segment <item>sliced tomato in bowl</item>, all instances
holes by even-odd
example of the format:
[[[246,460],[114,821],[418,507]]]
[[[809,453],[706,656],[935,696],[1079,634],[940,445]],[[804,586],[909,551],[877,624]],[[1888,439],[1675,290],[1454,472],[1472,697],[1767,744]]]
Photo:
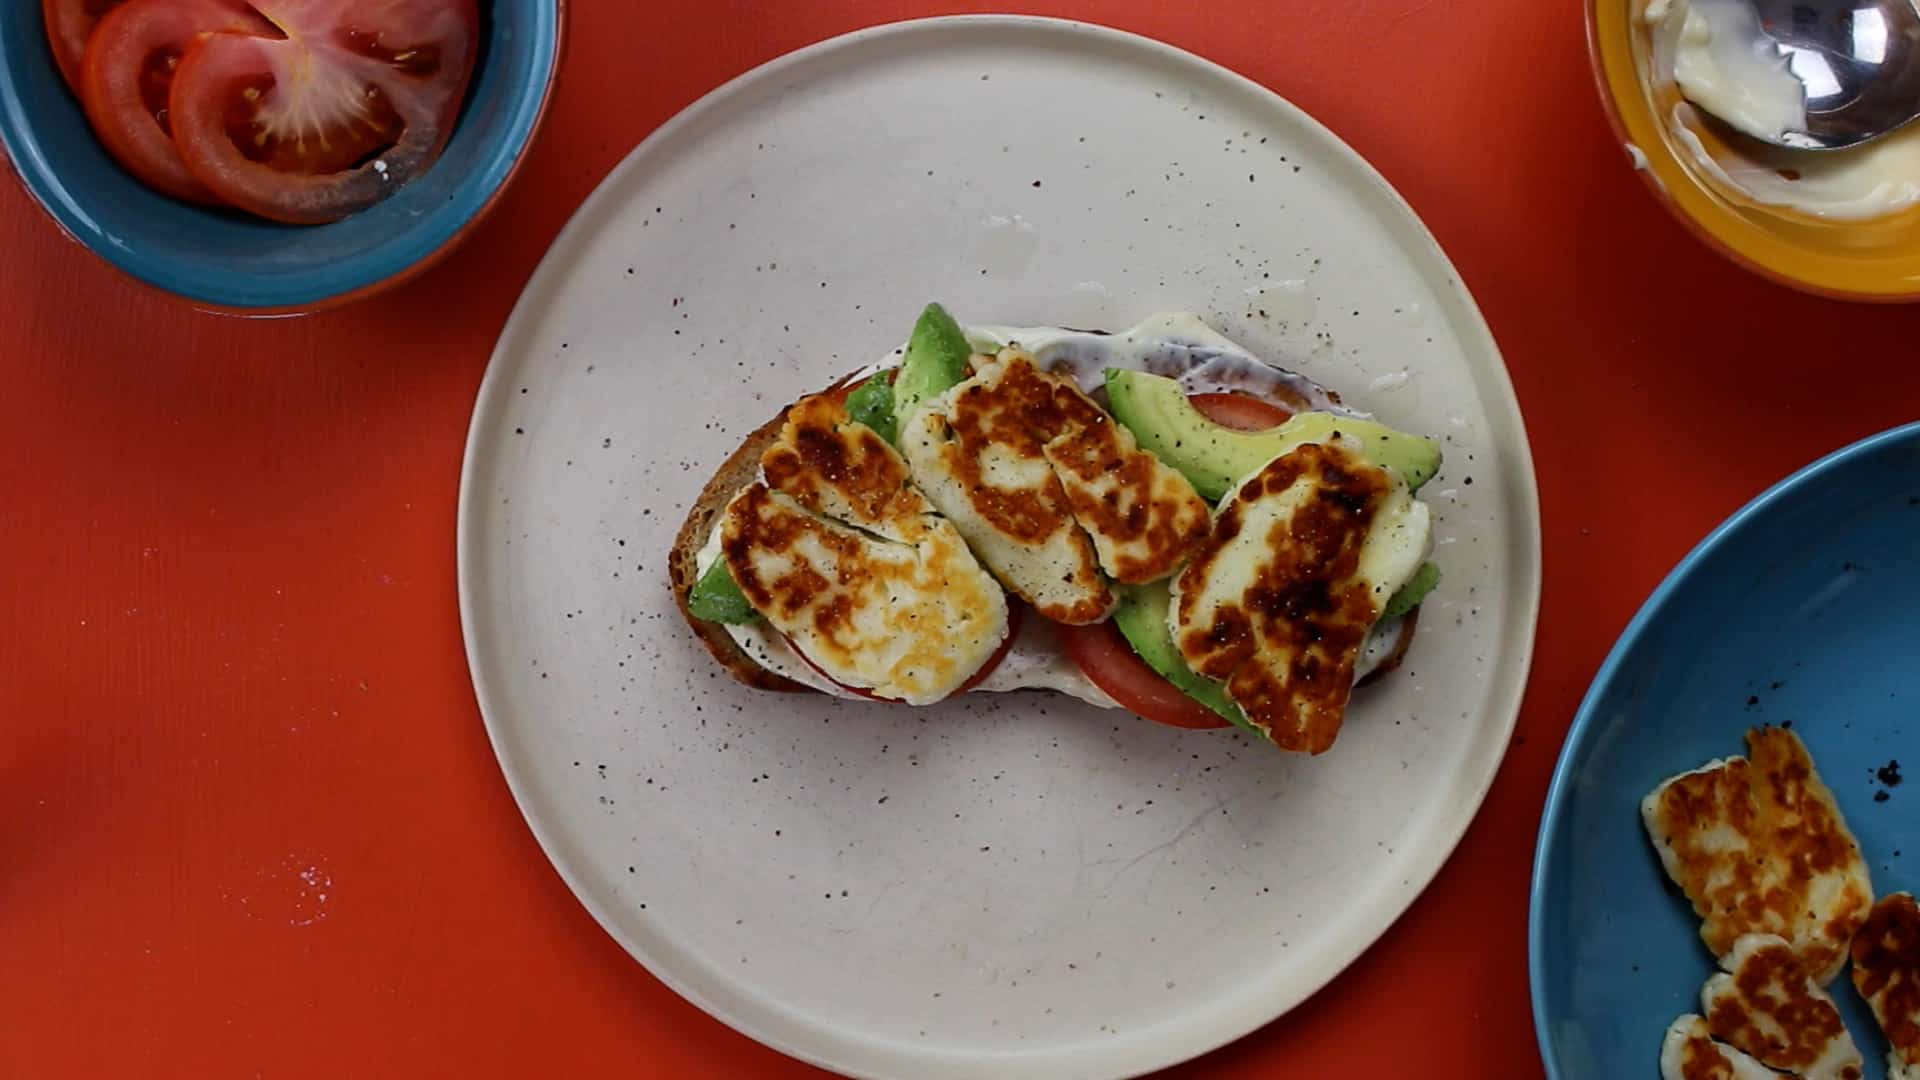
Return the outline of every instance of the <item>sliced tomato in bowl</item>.
[[[51,50],[62,76],[76,93],[80,92],[83,58],[93,31],[100,19],[126,0],[42,0],[43,21]]]
[[[169,96],[174,74],[185,52],[210,33],[276,34],[275,29],[239,0],[132,0],[117,7],[99,21],[86,48],[78,89],[91,126],[113,157],[144,182],[166,194],[189,201],[220,202],[189,172],[174,144],[169,113]]]
[[[1241,431],[1259,431],[1274,428],[1286,422],[1293,415],[1291,411],[1262,398],[1236,393],[1205,393],[1190,396],[1190,401],[1202,414],[1221,425]]]
[[[1192,729],[1212,729],[1230,726],[1229,722],[1173,685],[1141,660],[1111,619],[1099,623],[1081,626],[1060,625],[1055,628],[1066,652],[1083,674],[1122,707],[1146,719],[1170,726]]]
[[[213,34],[188,51],[175,72],[168,101],[174,138],[187,168],[204,187],[234,206],[274,220],[302,224],[327,223],[371,206],[432,165],[450,136],[474,63],[480,30],[474,0],[252,0],[251,6],[285,36],[274,38],[237,34]]]

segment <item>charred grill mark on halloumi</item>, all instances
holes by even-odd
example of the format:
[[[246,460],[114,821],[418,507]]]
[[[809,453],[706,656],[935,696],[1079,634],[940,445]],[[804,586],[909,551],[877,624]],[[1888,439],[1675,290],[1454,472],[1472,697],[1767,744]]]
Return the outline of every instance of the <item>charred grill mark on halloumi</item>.
[[[1773,934],[1749,934],[1737,939],[1731,952],[1720,960],[1724,971],[1708,979],[1701,993],[1702,1009],[1713,1036],[1746,1053],[1768,1067],[1812,1080],[1860,1080],[1864,1062],[1830,995],[1814,981],[1787,941]]]
[[[847,420],[843,404],[824,395],[797,402],[778,439],[762,457],[763,479],[748,486],[726,507],[720,538],[722,558],[750,604],[811,663],[836,682],[914,704],[929,704],[957,690],[991,658],[1009,629],[1006,597],[954,528],[908,483],[905,462],[866,427]]]
[[[1750,758],[1732,757],[1668,779],[1642,800],[1642,820],[1669,876],[1679,885],[1702,920],[1701,938],[1716,957],[1727,955],[1742,934],[1771,933],[1788,940],[1819,986],[1830,983],[1846,959],[1848,944],[1873,902],[1871,883],[1860,850],[1796,734],[1783,728],[1761,727],[1747,733]]]
[[[1857,991],[1868,1002],[1889,1044],[1888,1080],[1920,1080],[1920,909],[1911,893],[1901,892],[1888,895],[1875,905],[1851,943],[1852,980]]]
[[[909,419],[902,441],[915,478],[940,510],[957,523],[999,578],[1053,621],[1093,623],[1110,613],[1117,599],[1102,574],[1123,583],[1142,584],[1169,576],[1206,532],[1210,510],[1183,476],[1140,448],[1131,435],[1067,378],[1040,372],[1026,354],[1010,348],[993,357],[976,357],[976,374]]]
[[[934,512],[932,506],[910,484],[906,463],[897,452],[866,425],[850,422],[843,402],[824,394],[803,398],[791,407],[779,436],[762,457],[762,474],[768,486],[814,513],[854,524],[897,541],[910,539],[903,530],[917,526],[919,518]]]
[[[909,419],[901,441],[916,483],[967,539],[981,559],[1005,585],[1051,621],[1073,624],[1095,623],[1111,613],[1118,598],[1100,574],[1092,543],[1073,521],[1064,490],[1045,457],[1042,441],[1032,429],[1003,416],[973,379],[955,388],[946,401],[922,408]]]
[[[1101,412],[1098,419],[1047,443],[1046,454],[1061,482],[1076,522],[1090,534],[1102,569],[1115,580],[1128,584],[1145,584],[1170,576],[1206,533],[1212,512],[1185,477],[1138,447],[1131,432]]]
[[[1183,658],[1198,673],[1221,682],[1252,723],[1284,749],[1319,754],[1332,746],[1342,723],[1360,650],[1391,594],[1415,571],[1426,550],[1427,508],[1411,499],[1404,480],[1359,458],[1336,443],[1304,445],[1272,461],[1228,495],[1214,519],[1211,532],[1173,582],[1170,629]]]
[[[1782,1080],[1779,1075],[1740,1051],[1715,1041],[1704,1018],[1688,1013],[1680,1017],[1668,1028],[1663,1040],[1660,1061],[1662,1080]]]

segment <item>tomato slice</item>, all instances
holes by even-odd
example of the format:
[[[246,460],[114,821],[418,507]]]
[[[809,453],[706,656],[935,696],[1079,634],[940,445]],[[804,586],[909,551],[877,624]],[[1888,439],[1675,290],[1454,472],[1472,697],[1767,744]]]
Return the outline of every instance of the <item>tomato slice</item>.
[[[1291,411],[1261,398],[1235,393],[1204,393],[1190,396],[1190,401],[1205,416],[1224,426],[1242,431],[1261,431],[1279,426],[1293,415]]]
[[[174,138],[186,166],[202,185],[236,207],[279,221],[306,224],[327,223],[373,205],[431,166],[448,140],[473,67],[479,35],[475,0],[251,0],[251,6],[285,36],[278,38],[216,33],[189,51],[176,70],[169,99]]]
[[[1100,623],[1081,626],[1062,625],[1055,627],[1066,653],[1095,685],[1126,709],[1146,719],[1171,726],[1190,729],[1210,729],[1230,726],[1229,722],[1174,686],[1141,660],[1110,619]]]
[[[995,652],[978,671],[949,696],[965,693],[975,688],[992,674],[1006,658],[1019,631],[1025,605],[1016,602],[1009,605],[1008,631]],[[898,703],[898,699],[888,698],[865,689],[848,685],[834,678],[815,663],[789,638],[784,638],[792,651],[815,672],[825,679],[857,696],[876,701]]]
[[[101,18],[126,0],[42,0],[43,21],[53,56],[65,80],[76,93],[80,93],[83,58],[92,32]]]
[[[91,125],[112,156],[144,182],[168,195],[196,202],[219,201],[193,177],[173,143],[168,104],[171,82],[183,54],[205,35],[220,32],[274,34],[273,28],[238,0],[130,0],[100,19],[87,46],[78,88]]]

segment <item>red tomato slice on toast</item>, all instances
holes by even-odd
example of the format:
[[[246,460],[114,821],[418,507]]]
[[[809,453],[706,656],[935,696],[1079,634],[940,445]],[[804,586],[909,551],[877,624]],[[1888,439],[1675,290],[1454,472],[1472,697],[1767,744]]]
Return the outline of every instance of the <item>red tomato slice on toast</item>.
[[[1224,426],[1242,431],[1260,431],[1279,426],[1293,415],[1291,411],[1261,398],[1235,393],[1207,393],[1191,395],[1190,401],[1203,415]]]
[[[1229,722],[1180,690],[1144,663],[1111,620],[1083,626],[1062,625],[1055,627],[1066,653],[1090,680],[1127,710],[1157,723],[1188,729],[1210,729],[1230,726]]]
[[[115,8],[97,23],[87,46],[79,80],[79,92],[91,126],[113,157],[149,186],[176,198],[200,202],[219,201],[199,183],[183,163],[173,140],[168,106],[171,83],[183,55],[203,38],[214,33],[275,34],[273,28],[238,0],[132,0]]]
[[[83,58],[91,35],[97,23],[110,11],[125,0],[42,0],[43,21],[51,50],[63,77],[77,94],[80,90]]]
[[[185,55],[174,75],[169,102],[174,139],[187,168],[206,189],[237,207],[277,221],[308,224],[330,222],[373,205],[432,165],[449,138],[473,67],[480,32],[474,0],[251,0],[251,6],[284,37],[219,34],[206,38]]]

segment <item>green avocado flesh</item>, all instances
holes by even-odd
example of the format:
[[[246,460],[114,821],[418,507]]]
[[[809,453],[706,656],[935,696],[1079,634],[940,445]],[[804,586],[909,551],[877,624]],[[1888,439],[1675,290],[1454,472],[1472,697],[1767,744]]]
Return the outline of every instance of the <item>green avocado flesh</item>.
[[[731,624],[752,622],[759,617],[728,572],[724,559],[716,559],[691,590],[688,599],[688,609],[694,617],[704,621]]]
[[[973,351],[958,323],[940,304],[932,303],[925,308],[914,328],[892,388],[892,414],[896,423],[909,420],[924,401],[937,396],[971,375],[968,361]]]
[[[1105,377],[1112,414],[1133,433],[1140,445],[1185,475],[1203,498],[1217,502],[1237,483],[1299,445],[1326,441],[1336,432],[1359,441],[1369,461],[1402,474],[1411,488],[1416,490],[1437,473],[1442,459],[1438,443],[1431,439],[1398,431],[1378,423],[1321,412],[1300,412],[1276,428],[1254,432],[1239,431],[1214,422],[1193,406],[1177,380],[1133,370],[1110,369]]]
[[[889,381],[890,372],[881,372],[868,379],[848,396],[846,406],[850,419],[868,427],[889,444],[896,442],[897,420],[894,405],[895,392]]]
[[[1168,623],[1170,593],[1168,584],[1163,581],[1147,585],[1122,587],[1121,601],[1112,617],[1116,626],[1143,661],[1170,683],[1221,717],[1256,734],[1261,734],[1247,720],[1242,712],[1226,695],[1223,686],[1192,671],[1177,651]]]
[[[1440,581],[1441,573],[1437,565],[1430,561],[1422,564],[1410,579],[1390,597],[1382,612],[1382,620],[1401,617],[1422,603]]]

